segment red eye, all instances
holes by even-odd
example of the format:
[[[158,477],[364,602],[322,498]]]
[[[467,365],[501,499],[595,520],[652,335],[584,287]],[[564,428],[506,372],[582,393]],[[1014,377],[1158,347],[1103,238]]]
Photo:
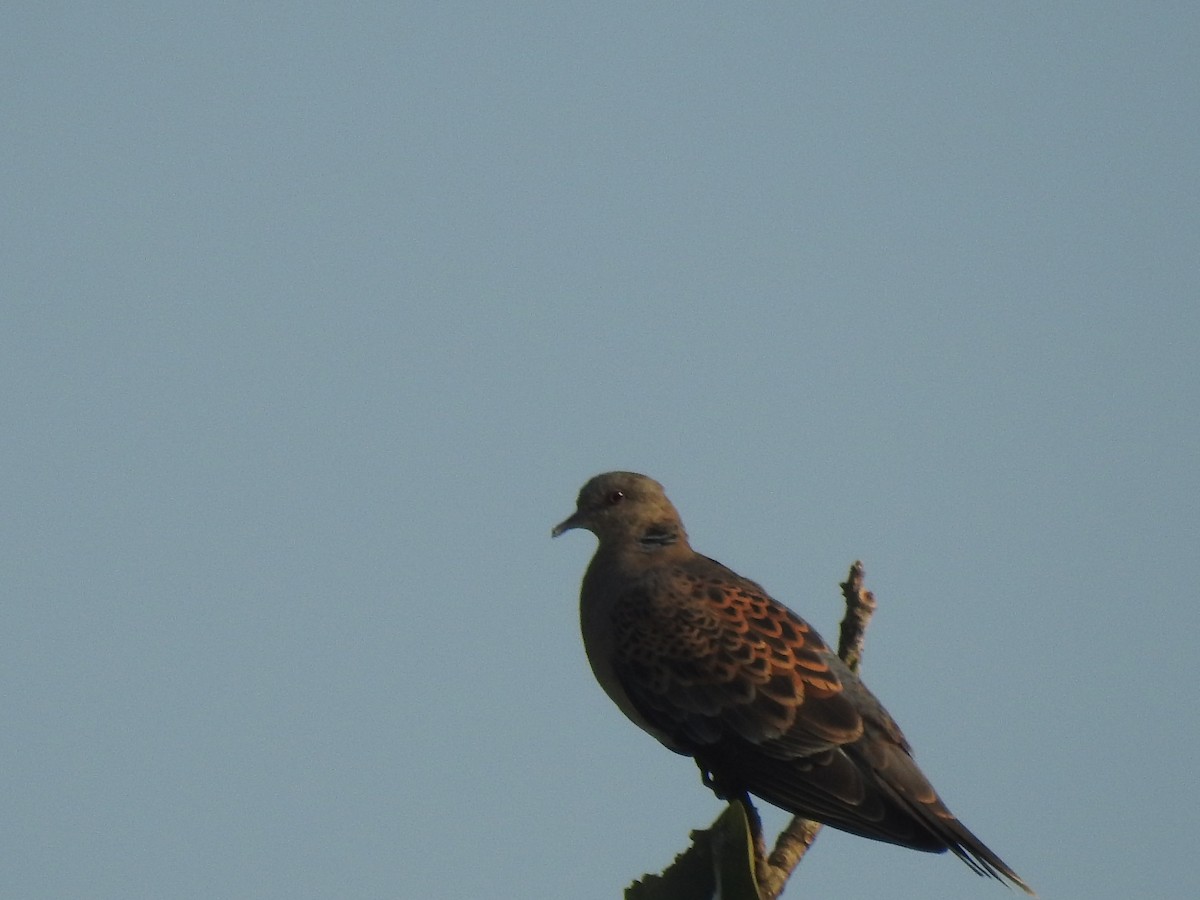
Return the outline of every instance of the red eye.
[[[615,490],[609,494],[607,498],[607,502],[610,506],[615,505],[623,500],[625,496],[624,492],[619,490]]]

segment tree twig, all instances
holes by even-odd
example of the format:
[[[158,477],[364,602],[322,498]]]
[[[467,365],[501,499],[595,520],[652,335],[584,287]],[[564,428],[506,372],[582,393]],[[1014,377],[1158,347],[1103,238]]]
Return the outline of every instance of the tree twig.
[[[776,900],[782,893],[788,880],[817,836],[822,827],[820,823],[797,816],[792,819],[778,837],[770,854],[758,863],[759,885],[762,900]],[[877,605],[873,594],[864,588],[864,569],[861,561],[855,561],[850,569],[847,581],[840,585],[846,604],[846,611],[840,627],[838,654],[851,670],[857,673],[860,667],[865,641],[865,632]]]

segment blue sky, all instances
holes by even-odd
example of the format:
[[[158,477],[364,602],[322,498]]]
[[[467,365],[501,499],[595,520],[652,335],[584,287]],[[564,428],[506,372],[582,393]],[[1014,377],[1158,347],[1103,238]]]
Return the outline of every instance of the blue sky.
[[[905,729],[924,768],[961,818],[1047,898],[1195,897],[1200,888],[1191,858],[1197,826],[1193,565],[1200,547],[1200,63],[1200,14],[1189,4],[726,5],[370,4],[42,4],[11,10],[0,40],[3,211],[0,216],[0,676],[7,702],[0,748],[0,895],[17,898],[617,897],[631,879],[664,866],[720,809],[690,765],[629,725],[591,680],[577,632],[577,585],[594,543],[585,533],[549,540],[587,476],[621,467],[664,482],[699,549],[759,581],[832,639],[841,612],[837,584],[858,557],[881,604],[868,638],[864,675]],[[826,832],[787,896],[999,898],[1004,892],[953,861]]]

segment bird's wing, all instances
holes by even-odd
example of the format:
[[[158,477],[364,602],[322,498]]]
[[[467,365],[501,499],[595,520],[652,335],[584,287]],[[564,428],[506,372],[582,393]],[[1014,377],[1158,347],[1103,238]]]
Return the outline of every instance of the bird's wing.
[[[782,808],[864,836],[927,851],[950,850],[978,873],[1006,879],[1032,895],[1027,884],[949,812],[911,757],[908,741],[880,703],[803,620],[769,597],[760,586],[699,555],[693,562],[662,568],[625,591],[613,604],[614,673],[641,716],[672,739],[674,749],[693,754],[720,790],[748,791]]]
[[[613,606],[617,678],[643,717],[671,738],[675,748],[694,755],[721,795],[745,789],[776,805],[856,833],[924,849],[943,849],[945,845],[911,820],[858,757],[858,745],[869,745],[876,762],[891,761],[892,752],[909,762],[906,743],[887,713],[805,622],[771,598],[758,586],[703,556],[696,563],[665,568],[629,591]]]
[[[699,754],[706,747],[734,737],[779,760],[808,756],[858,739],[865,724],[836,669],[836,658],[816,633],[803,620],[770,598],[760,587],[711,560],[698,556],[693,564],[664,567],[621,597],[613,606],[615,674],[642,715],[681,746]]]

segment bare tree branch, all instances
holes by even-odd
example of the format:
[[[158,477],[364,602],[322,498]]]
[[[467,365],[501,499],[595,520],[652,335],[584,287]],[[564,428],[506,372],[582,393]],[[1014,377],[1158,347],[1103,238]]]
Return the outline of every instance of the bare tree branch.
[[[756,866],[762,900],[776,900],[782,893],[788,880],[817,836],[822,827],[820,823],[796,816],[779,835],[771,852],[765,859],[759,859]],[[863,587],[864,569],[861,561],[855,561],[850,569],[847,581],[840,585],[846,604],[846,611],[840,627],[838,654],[851,670],[857,673],[860,667],[864,646],[866,629],[877,606],[874,595]]]

